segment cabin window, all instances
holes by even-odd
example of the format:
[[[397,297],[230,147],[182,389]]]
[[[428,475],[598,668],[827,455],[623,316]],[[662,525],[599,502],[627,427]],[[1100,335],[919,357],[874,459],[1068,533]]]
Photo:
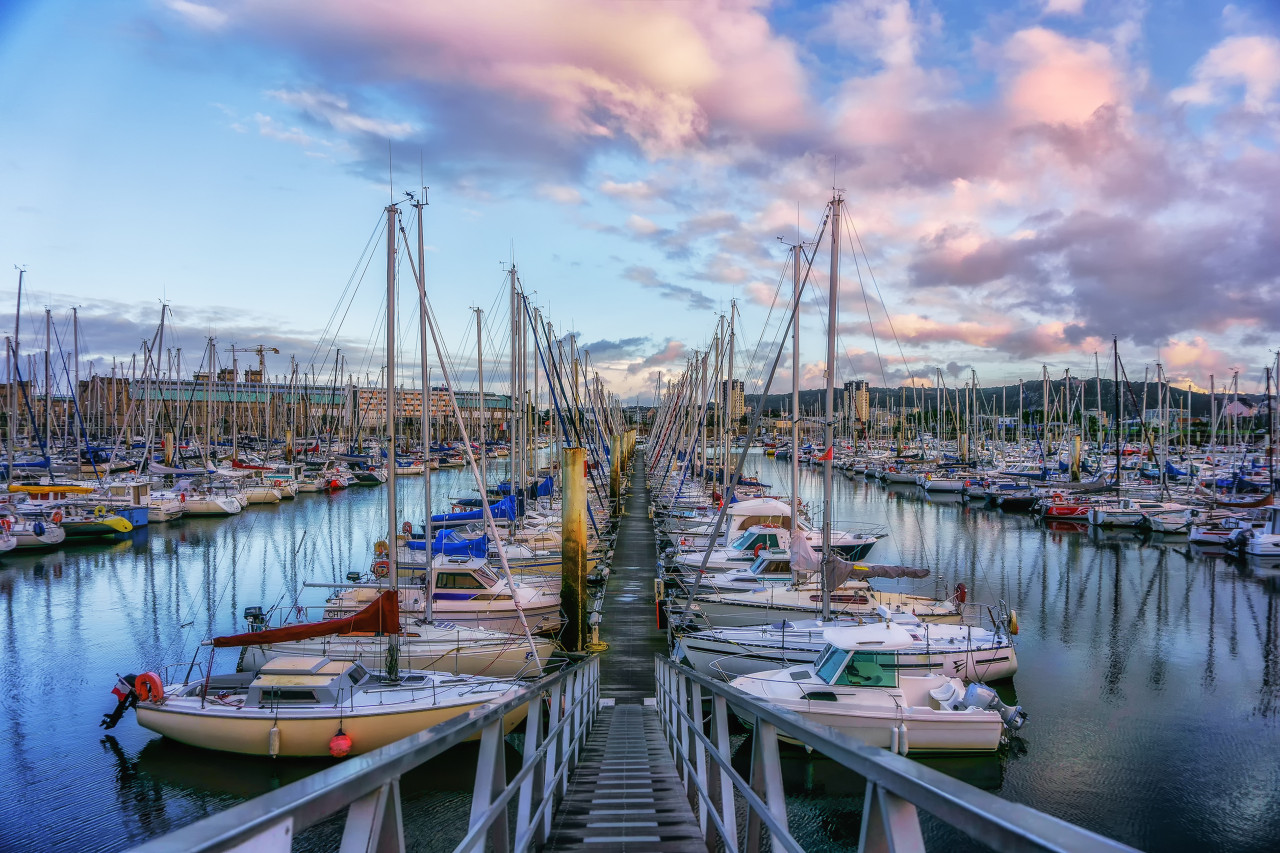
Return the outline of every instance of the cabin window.
[[[785,576],[789,578],[790,574],[790,564],[783,561],[769,561],[763,568],[761,573],[765,575],[778,576]]]
[[[841,675],[843,665],[847,652],[832,645],[827,645],[820,655],[815,668],[820,679],[830,684],[835,682],[836,678]]]
[[[480,566],[475,569],[475,573],[486,586],[492,586],[497,584],[499,579],[495,573],[487,566]]]
[[[753,547],[752,542],[755,535],[749,532],[746,532],[742,534],[733,542],[731,547],[738,550],[747,550]]]
[[[842,683],[859,686],[897,687],[896,655],[892,653],[881,653],[857,651],[852,656],[844,670]]]
[[[441,572],[437,577],[437,589],[457,589],[476,590],[486,588],[479,579],[469,573]]]
[[[276,688],[262,688],[262,704],[287,703],[317,703],[316,693],[311,690]]]
[[[779,541],[776,534],[771,534],[766,537],[766,547],[770,549],[775,549],[779,548]]]

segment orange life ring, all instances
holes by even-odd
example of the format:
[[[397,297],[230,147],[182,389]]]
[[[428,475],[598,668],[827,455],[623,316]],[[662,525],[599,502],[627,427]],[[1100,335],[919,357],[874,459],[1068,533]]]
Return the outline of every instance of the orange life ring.
[[[279,479],[272,480],[272,487],[278,488],[283,485],[283,481]]]
[[[407,520],[402,523],[401,530],[404,536],[412,536],[412,523]]]
[[[62,522],[64,517],[62,511],[59,509],[55,509],[51,515],[51,521],[55,524],[59,524]]]
[[[760,543],[755,546],[755,548],[753,552],[753,556],[758,557],[762,551],[765,547],[764,543]]]
[[[381,559],[374,562],[372,566],[372,571],[375,576],[380,578],[384,578],[388,576],[390,569],[389,560]]]
[[[135,678],[134,689],[138,696],[140,701],[150,701],[154,703],[162,702],[164,695],[163,683],[156,672],[146,672]]]

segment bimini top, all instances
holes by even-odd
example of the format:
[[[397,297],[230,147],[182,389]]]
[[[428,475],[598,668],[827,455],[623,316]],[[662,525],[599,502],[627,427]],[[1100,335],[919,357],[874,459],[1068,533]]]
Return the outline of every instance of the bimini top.
[[[845,651],[858,651],[894,650],[911,647],[915,641],[911,634],[903,626],[890,622],[875,624],[828,628],[823,633],[824,641]]]

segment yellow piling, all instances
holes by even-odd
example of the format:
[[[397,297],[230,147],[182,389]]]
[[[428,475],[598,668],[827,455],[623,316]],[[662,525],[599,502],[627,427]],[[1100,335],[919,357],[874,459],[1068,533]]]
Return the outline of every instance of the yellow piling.
[[[567,622],[561,636],[562,643],[567,651],[582,651],[586,636],[586,608],[585,579],[587,563],[586,520],[586,449],[564,448],[562,463],[562,576],[561,599]]]

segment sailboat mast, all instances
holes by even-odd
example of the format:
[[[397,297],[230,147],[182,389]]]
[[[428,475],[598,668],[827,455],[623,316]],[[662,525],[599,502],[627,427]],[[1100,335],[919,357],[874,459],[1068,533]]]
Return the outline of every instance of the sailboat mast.
[[[424,514],[424,538],[429,564],[431,555],[432,481],[430,462],[431,432],[431,406],[432,402],[428,361],[427,303],[425,289],[425,256],[423,215],[426,204],[426,188],[422,187],[422,200],[414,203],[417,217],[417,282],[419,298],[419,324],[422,380],[423,386],[421,409],[423,452]],[[426,618],[431,619],[431,602],[429,594],[426,598]]]
[[[387,227],[386,353],[386,423],[388,447],[387,481],[387,501],[388,517],[387,556],[391,588],[398,595],[398,544],[396,479],[395,462],[396,434],[395,399],[395,280],[396,228],[399,211],[393,203],[386,207]],[[398,655],[399,654],[397,633],[389,633],[386,657],[386,678],[394,682],[399,679]]]
[[[1118,352],[1118,337],[1113,337],[1114,396],[1115,430],[1116,484],[1117,494],[1120,490],[1121,476],[1122,447],[1121,430],[1121,409],[1120,376]]]
[[[840,192],[836,192],[832,199],[829,297],[824,436],[825,447],[823,473],[824,488],[822,538],[823,557],[822,584],[822,618],[825,622],[831,618],[831,592],[828,581],[832,570],[833,558],[831,548],[833,501],[834,441],[834,393],[836,362],[836,330],[838,314],[840,228],[840,210],[843,203]]]
[[[482,323],[482,309],[476,307],[477,359],[478,404],[479,461],[481,500],[483,504],[488,505],[487,474],[487,445],[486,436],[483,358]]]
[[[800,313],[797,307],[793,312],[794,317],[792,327],[792,359],[791,442],[790,466],[791,470],[791,504],[792,532],[796,530],[799,516],[798,509],[799,465],[799,420],[800,344],[799,323]],[[793,304],[798,305],[800,299],[802,246],[798,242],[793,248]]]

